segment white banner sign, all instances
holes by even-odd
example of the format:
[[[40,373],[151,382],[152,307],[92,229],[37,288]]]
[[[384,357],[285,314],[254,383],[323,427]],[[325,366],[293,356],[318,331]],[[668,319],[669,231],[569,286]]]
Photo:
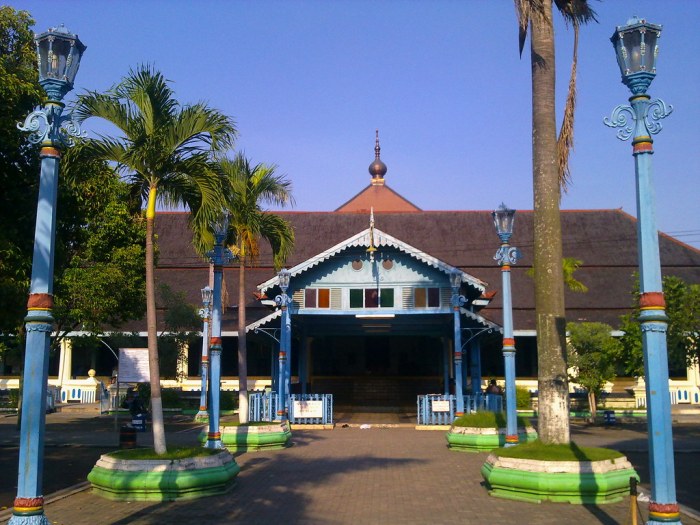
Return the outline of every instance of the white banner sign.
[[[432,403],[432,411],[435,412],[449,412],[450,410],[450,402],[447,400],[433,400]]]
[[[136,383],[149,382],[150,378],[148,355],[148,349],[138,348],[119,348],[119,360],[118,381],[121,383],[135,382]]]
[[[323,418],[323,401],[319,400],[303,401],[294,400],[293,403],[294,418]]]

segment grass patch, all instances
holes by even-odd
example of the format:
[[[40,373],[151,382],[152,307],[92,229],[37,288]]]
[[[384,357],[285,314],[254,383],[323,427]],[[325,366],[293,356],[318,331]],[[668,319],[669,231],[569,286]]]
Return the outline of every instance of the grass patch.
[[[159,455],[155,453],[154,449],[150,448],[139,448],[122,450],[109,453],[109,456],[117,459],[130,460],[178,460],[196,457],[210,456],[220,453],[221,449],[213,449],[198,447],[176,447],[178,448],[168,449],[167,453],[163,455]]]
[[[622,453],[611,449],[592,447],[580,447],[573,443],[558,445],[545,445],[541,441],[537,440],[530,443],[517,445],[513,447],[496,449],[492,452],[500,457],[505,457],[523,459],[529,459],[547,461],[591,461],[612,460],[624,457]]]
[[[492,412],[484,411],[471,414],[466,414],[456,419],[453,423],[454,426],[461,427],[488,428],[506,428],[506,414],[499,412]],[[523,427],[530,426],[530,421],[526,418],[521,416],[517,416],[517,427]]]
[[[274,421],[270,422],[266,421],[257,421],[255,422],[250,422],[242,424],[238,422],[224,422],[220,423],[220,427],[232,427],[261,426],[265,426],[274,424],[280,421]]]

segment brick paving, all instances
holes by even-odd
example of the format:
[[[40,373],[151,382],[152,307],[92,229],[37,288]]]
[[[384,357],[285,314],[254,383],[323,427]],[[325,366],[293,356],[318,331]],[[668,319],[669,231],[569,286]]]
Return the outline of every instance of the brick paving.
[[[490,497],[482,485],[480,469],[487,455],[455,452],[447,449],[443,431],[417,431],[398,417],[399,424],[390,428],[378,426],[381,418],[375,415],[353,415],[330,431],[316,430],[298,430],[293,433],[293,446],[284,450],[243,453],[235,457],[241,467],[236,486],[225,495],[187,501],[162,503],[114,502],[92,495],[88,489],[46,504],[46,514],[53,525],[191,523],[207,522],[249,524],[313,524],[324,525],[363,524],[443,524],[464,523],[487,524],[524,522],[530,524],[629,524],[629,501],[605,505],[529,504]],[[579,444],[609,445],[638,456],[641,462],[646,462],[644,425],[634,424],[613,428],[574,426],[574,436]],[[699,425],[695,424],[679,432],[680,464],[693,467],[700,456],[696,439]],[[169,443],[194,441],[197,429],[191,426],[168,427]],[[687,474],[681,468],[676,477],[689,486],[688,493],[691,499],[696,479],[683,479]],[[700,525],[700,520],[684,515],[684,525]],[[147,444],[147,436],[141,435],[138,440]],[[642,517],[648,514],[641,502]],[[362,423],[372,426],[363,430]]]

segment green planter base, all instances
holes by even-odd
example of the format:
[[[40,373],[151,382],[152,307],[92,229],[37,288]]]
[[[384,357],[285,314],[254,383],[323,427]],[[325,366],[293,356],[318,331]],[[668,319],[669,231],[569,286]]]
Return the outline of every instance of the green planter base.
[[[265,449],[279,449],[287,447],[291,439],[291,431],[288,422],[270,422],[269,424],[261,425],[223,426],[220,427],[221,439],[223,445],[230,451],[253,451]],[[202,432],[199,436],[200,442],[204,443],[207,438],[207,432]]]
[[[496,448],[503,447],[505,443],[506,432],[504,428],[497,429],[493,428],[462,427],[452,426],[446,435],[448,446],[451,450],[474,452],[490,451]],[[532,427],[518,427],[518,433],[519,443],[525,443],[537,440],[537,431]]]
[[[621,501],[629,492],[629,481],[631,477],[639,478],[629,461],[624,457],[613,460],[593,461],[547,461],[524,459],[502,458],[491,453],[480,471],[492,496],[515,500],[539,503],[543,501],[564,502],[576,504],[600,504]]]
[[[87,477],[92,485],[93,493],[111,500],[127,501],[171,501],[183,499],[191,499],[226,493],[233,485],[240,468],[228,451],[222,450],[219,454],[178,460],[126,460],[113,458],[108,454],[102,455]]]

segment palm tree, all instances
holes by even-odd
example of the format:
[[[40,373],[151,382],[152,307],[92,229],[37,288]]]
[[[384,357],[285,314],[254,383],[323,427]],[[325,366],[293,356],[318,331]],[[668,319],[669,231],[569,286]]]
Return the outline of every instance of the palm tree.
[[[555,51],[552,0],[515,0],[520,32],[520,52],[522,52],[528,29],[530,30],[532,80],[534,225],[535,300],[538,343],[539,433],[541,441],[548,444],[566,443],[570,441],[568,384],[566,352],[566,326],[564,300],[564,278],[562,264],[562,244],[560,214],[560,199],[568,171],[565,160],[572,143],[573,133],[573,111],[575,90],[576,54],[575,50],[565,118],[559,143],[557,139],[555,103]],[[573,24],[576,38],[579,25],[595,19],[595,14],[585,0],[553,0],[558,9],[567,21]]]
[[[166,446],[163,422],[156,326],[156,306],[154,268],[154,228],[157,202],[170,206],[185,206],[190,208],[193,222],[205,223],[221,209],[220,180],[210,171],[210,156],[212,151],[224,150],[232,146],[236,133],[235,125],[231,119],[202,103],[183,106],[176,100],[168,82],[160,72],[144,65],[132,71],[119,83],[105,93],[87,92],[79,97],[74,114],[82,121],[90,117],[99,117],[116,126],[122,134],[116,138],[100,135],[86,144],[86,150],[95,158],[115,162],[118,172],[129,184],[133,193],[140,196],[146,203],[146,289],[148,345],[152,416],[155,452],[163,455],[166,451]]]
[[[219,162],[219,170],[224,179],[227,197],[227,207],[229,211],[229,230],[233,244],[232,251],[237,255],[239,263],[238,330],[239,406],[239,421],[245,424],[248,420],[246,323],[246,311],[245,266],[258,260],[260,239],[264,239],[271,244],[275,269],[280,269],[294,245],[294,233],[291,225],[278,215],[262,210],[263,203],[281,206],[294,203],[291,194],[291,183],[282,175],[275,174],[276,166],[263,164],[252,165],[244,155],[239,153],[234,159],[224,159]]]

